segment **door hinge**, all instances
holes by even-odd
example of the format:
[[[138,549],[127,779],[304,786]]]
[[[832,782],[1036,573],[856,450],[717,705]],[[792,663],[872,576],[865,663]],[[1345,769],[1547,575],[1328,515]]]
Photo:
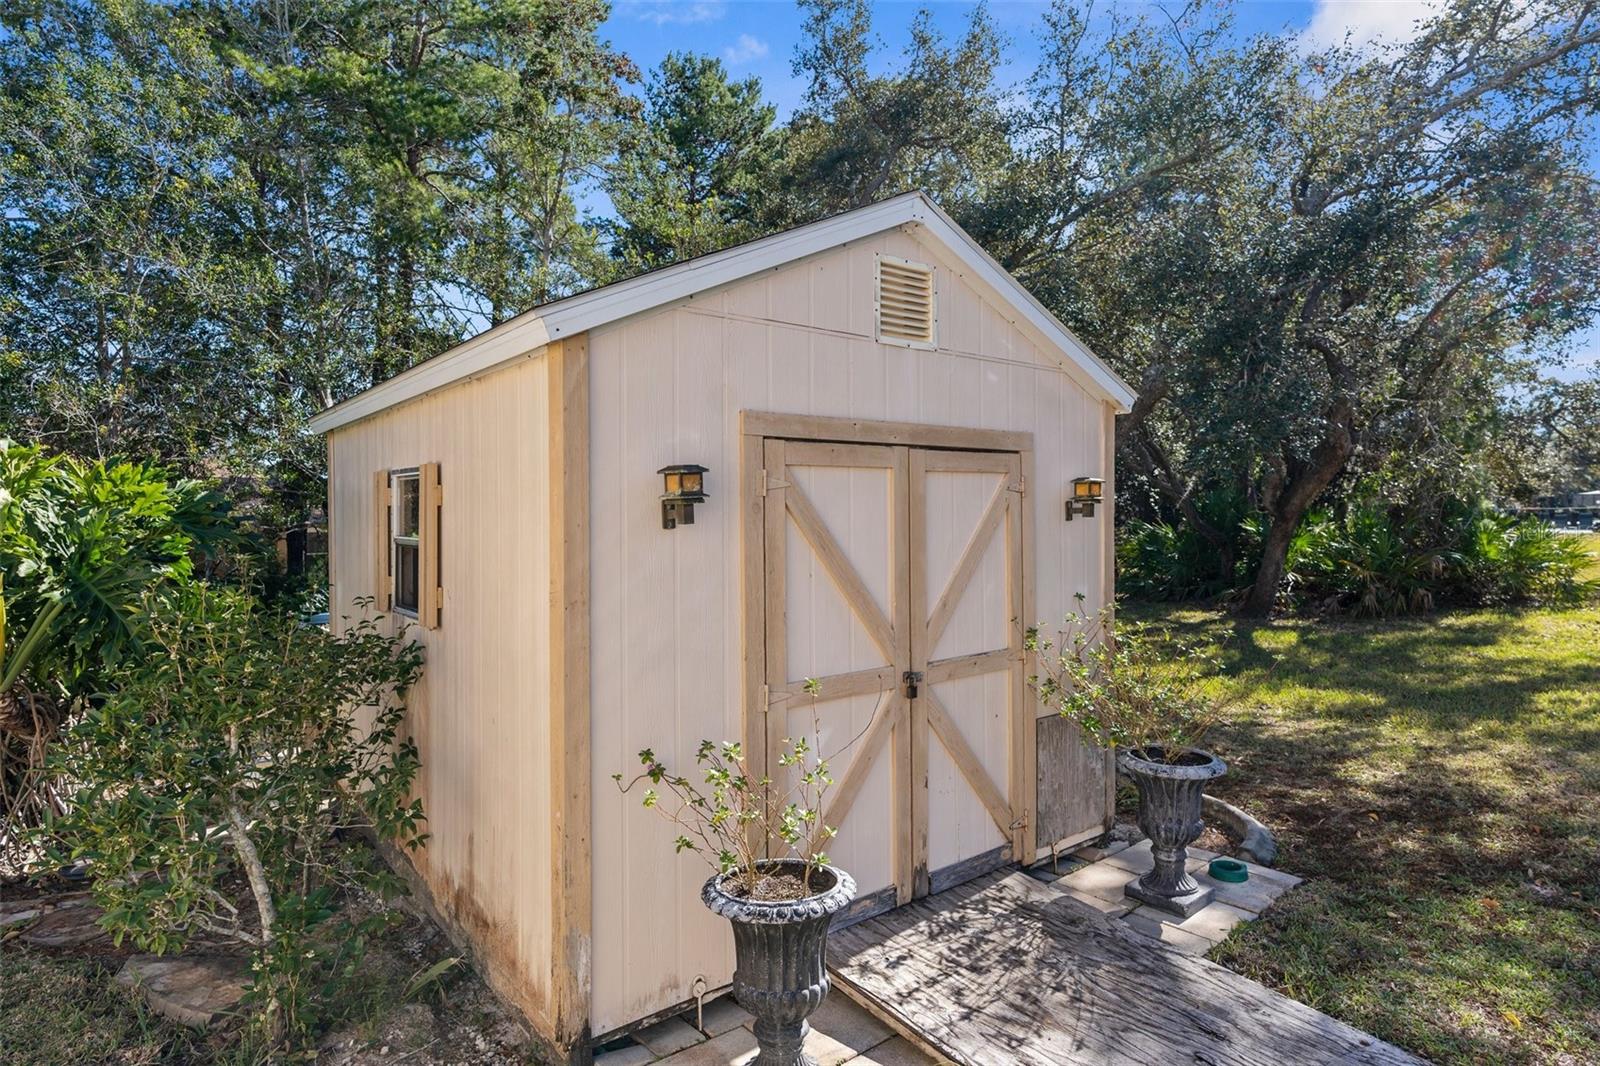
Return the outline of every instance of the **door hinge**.
[[[905,687],[905,695],[907,699],[918,699],[919,685],[923,680],[923,673],[914,671],[905,671],[902,680]]]

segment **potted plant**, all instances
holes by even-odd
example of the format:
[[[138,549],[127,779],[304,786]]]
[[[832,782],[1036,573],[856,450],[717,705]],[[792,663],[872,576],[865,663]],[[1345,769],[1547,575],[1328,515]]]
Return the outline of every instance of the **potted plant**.
[[[1153,869],[1126,885],[1127,896],[1186,917],[1209,903],[1212,893],[1198,884],[1186,871],[1187,847],[1202,833],[1202,798],[1206,784],[1226,774],[1226,763],[1198,745],[1220,710],[1207,691],[1218,664],[1193,645],[1182,643],[1167,632],[1141,624],[1117,623],[1108,607],[1096,614],[1070,613],[1056,642],[1041,637],[1037,628],[1028,631],[1026,647],[1037,655],[1039,673],[1028,680],[1040,700],[1077,724],[1093,743],[1115,750],[1118,767],[1132,780],[1139,794],[1138,826],[1152,842]]]
[[[792,775],[788,789],[775,788],[770,778],[751,779],[740,743],[702,740],[695,755],[702,782],[671,772],[649,748],[638,753],[645,770],[624,785],[621,773],[613,776],[625,794],[644,781],[643,805],[664,814],[678,829],[676,850],[697,852],[714,868],[700,895],[706,907],[731,922],[737,957],[732,989],[737,1002],[754,1016],[759,1051],[755,1066],[815,1066],[802,1050],[809,1027],[806,1019],[819,1008],[831,987],[826,968],[827,931],[832,917],[854,900],[855,885],[850,875],[830,865],[821,845],[836,834],[819,820],[823,800],[833,781],[820,751],[816,714],[812,738],[786,739],[778,764]],[[807,680],[806,689],[816,701],[817,683]]]

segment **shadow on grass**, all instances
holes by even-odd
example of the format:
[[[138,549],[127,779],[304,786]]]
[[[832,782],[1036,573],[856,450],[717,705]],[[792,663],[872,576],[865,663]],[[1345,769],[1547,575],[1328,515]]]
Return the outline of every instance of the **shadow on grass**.
[[[1212,644],[1242,699],[1212,739],[1233,770],[1216,790],[1272,825],[1283,846],[1282,866],[1313,880],[1218,951],[1220,961],[1442,1063],[1563,1063],[1600,1059],[1600,610],[1475,612],[1401,621],[1252,623],[1213,613],[1142,608],[1137,615]]]

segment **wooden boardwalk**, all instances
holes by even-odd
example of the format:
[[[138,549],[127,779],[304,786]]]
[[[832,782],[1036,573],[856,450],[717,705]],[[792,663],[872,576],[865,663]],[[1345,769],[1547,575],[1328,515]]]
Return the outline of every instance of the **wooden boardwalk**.
[[[1168,1063],[1207,1066],[1418,1066],[1423,1060],[1211,962],[1167,948],[1021,872],[998,872],[832,933],[829,952],[835,985],[932,1053],[969,1066],[1148,1066]]]

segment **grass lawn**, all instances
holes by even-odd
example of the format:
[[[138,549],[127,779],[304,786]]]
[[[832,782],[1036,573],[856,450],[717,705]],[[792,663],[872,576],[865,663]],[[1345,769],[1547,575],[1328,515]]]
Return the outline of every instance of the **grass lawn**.
[[[1587,549],[1594,560],[1589,572],[1589,577],[1595,580],[1600,580],[1600,534],[1589,534],[1581,538]]]
[[[151,1014],[134,994],[116,985],[100,961],[52,957],[11,944],[0,947],[0,1061],[21,1066],[75,1066],[106,1063],[122,1066],[153,1066],[205,1061],[209,1056],[200,1038]]]
[[[1244,698],[1210,740],[1232,768],[1215,792],[1255,813],[1280,835],[1282,867],[1309,879],[1262,920],[1238,931],[1212,955],[1218,961],[1440,1063],[1600,1063],[1600,608],[1517,612],[1479,611],[1397,622],[1279,622],[1251,625],[1208,611],[1135,607],[1130,612],[1214,641]]]

